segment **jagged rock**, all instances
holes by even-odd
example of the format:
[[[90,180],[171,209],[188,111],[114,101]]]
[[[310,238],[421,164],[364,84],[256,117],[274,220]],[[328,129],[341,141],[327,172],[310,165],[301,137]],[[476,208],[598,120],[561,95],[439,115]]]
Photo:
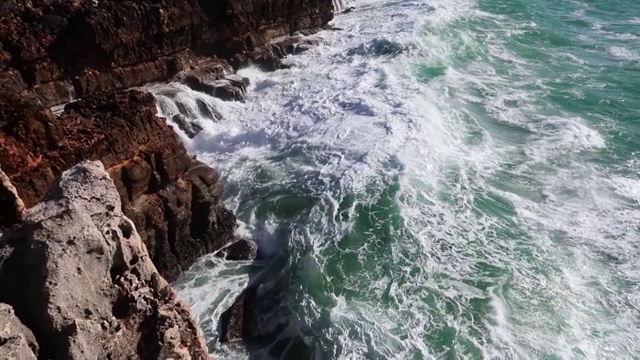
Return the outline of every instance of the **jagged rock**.
[[[38,352],[38,345],[32,332],[25,326],[20,321],[15,315],[13,309],[9,305],[2,303],[0,306],[0,360],[36,360]]]
[[[252,260],[256,259],[258,251],[257,245],[254,241],[247,239],[241,239],[235,242],[234,242],[221,250],[217,255],[223,257],[228,260],[236,261],[241,260]]]
[[[27,207],[34,206],[44,195],[57,175],[70,166],[88,158],[102,161],[113,178],[120,195],[124,213],[133,220],[149,251],[151,257],[161,274],[171,282],[201,255],[218,250],[232,239],[236,223],[234,216],[221,202],[222,187],[214,170],[191,158],[165,120],[157,117],[153,95],[132,91],[85,98],[69,104],[57,118],[49,109],[40,111],[18,106],[14,111],[20,113],[20,117],[8,119],[0,129],[0,165],[12,182]]]
[[[237,101],[244,101],[244,91],[241,89],[236,87],[229,81],[224,79],[218,80],[205,80],[204,78],[196,76],[187,76],[184,80],[185,84],[194,90],[228,101],[234,100]]]
[[[248,53],[246,58],[236,66],[241,67],[249,65],[256,65],[265,71],[273,71],[278,69],[282,69],[288,67],[280,60],[290,54],[299,54],[321,43],[321,39],[317,37],[302,35],[296,35],[292,36],[285,36],[273,39],[272,41],[258,49]],[[311,32],[298,32],[301,34],[308,34]],[[319,29],[313,29],[314,32]]]
[[[25,208],[23,201],[19,196],[15,187],[11,182],[8,176],[0,169],[0,209],[4,209],[0,213],[0,226],[6,226],[22,222],[23,216],[24,216]]]
[[[208,359],[208,354],[196,323],[187,307],[177,299],[176,293],[155,268],[133,223],[122,212],[119,194],[112,180],[100,162],[85,161],[64,172],[41,203],[28,210],[22,228],[7,232],[0,242],[0,300],[13,306],[18,316],[33,332],[40,347],[40,356],[49,359]]]
[[[233,73],[233,68],[226,63],[218,60],[210,60],[199,64],[194,69],[183,71],[176,75],[174,80],[183,83],[192,89],[227,101],[244,101],[246,89],[249,80]]]
[[[229,342],[252,339],[253,335],[253,330],[254,326],[251,321],[254,317],[252,303],[256,300],[257,288],[248,288],[239,295],[232,306],[221,315],[220,320],[221,328],[220,341],[224,343]]]
[[[68,101],[70,97],[81,97],[102,92],[124,89],[154,81],[166,80],[183,70],[189,69],[194,57],[216,57],[232,60],[237,56],[241,59],[251,58],[248,54],[263,47],[272,39],[291,34],[298,30],[320,28],[333,18],[333,3],[328,0],[258,0],[247,2],[227,0],[212,1],[204,0],[124,0],[120,1],[106,0],[42,0],[38,1],[11,1],[2,3],[0,31],[0,91],[15,93],[24,92],[23,97],[30,98],[44,106],[52,106]]]
[[[188,119],[182,114],[177,114],[172,117],[172,121],[190,138],[194,138],[199,132],[204,129],[197,123]]]

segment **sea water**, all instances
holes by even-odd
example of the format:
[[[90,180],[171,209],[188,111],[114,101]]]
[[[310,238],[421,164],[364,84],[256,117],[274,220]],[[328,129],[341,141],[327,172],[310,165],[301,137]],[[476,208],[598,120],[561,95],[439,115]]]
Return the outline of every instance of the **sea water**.
[[[223,102],[174,84],[186,102],[200,99],[222,116],[215,121],[195,112],[191,117],[205,128],[195,139],[182,138],[190,151],[219,171],[225,186],[224,202],[239,217],[239,235],[254,238],[260,246],[261,260],[254,262],[228,262],[208,255],[175,284],[199,317],[213,355],[219,358],[360,359],[640,359],[640,2],[633,0],[359,0],[351,12],[337,15],[331,24],[338,29],[319,33],[324,43],[303,54],[285,59],[291,68],[267,74],[251,67],[239,72],[251,80],[245,103]],[[220,345],[218,318],[247,285],[259,285],[257,304],[260,342]]]

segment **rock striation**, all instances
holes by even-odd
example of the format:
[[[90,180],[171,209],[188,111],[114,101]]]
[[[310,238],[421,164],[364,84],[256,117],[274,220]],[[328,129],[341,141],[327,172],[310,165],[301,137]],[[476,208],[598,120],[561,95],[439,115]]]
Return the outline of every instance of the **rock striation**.
[[[46,106],[51,106],[96,93],[124,89],[151,82],[166,80],[179,72],[190,68],[195,58],[212,57],[229,60],[234,68],[253,61],[271,68],[279,66],[270,41],[278,37],[291,35],[300,30],[323,27],[332,17],[333,4],[326,0],[251,0],[247,1],[171,0],[120,1],[106,0],[7,0],[0,3],[0,92],[20,94],[31,102]]]
[[[173,281],[201,255],[219,250],[234,241],[235,217],[221,202],[222,188],[217,172],[189,155],[165,120],[158,117],[154,96],[130,88],[154,82],[175,81],[224,100],[243,101],[248,80],[235,74],[235,69],[252,63],[270,71],[284,66],[280,59],[285,55],[304,51],[320,42],[309,34],[326,25],[333,15],[333,4],[327,0],[72,0],[4,0],[0,4],[0,236],[0,301],[12,305],[19,320],[0,304],[0,330],[7,323],[7,341],[0,332],[0,351],[8,350],[18,358],[83,359],[87,358],[200,359],[207,355],[188,309],[178,302],[166,281]],[[256,257],[256,244],[240,241],[224,251],[229,260]],[[202,127],[177,115],[171,120],[193,137]],[[230,327],[244,322],[245,311],[230,315]],[[228,332],[227,339],[238,338],[244,325]],[[201,108],[213,118],[222,118],[213,108]],[[20,321],[32,330],[37,342],[19,325]]]
[[[57,117],[48,109],[31,111],[27,106],[16,109],[23,115],[10,118],[0,130],[0,165],[27,208],[34,206],[44,195],[58,174],[84,159],[101,160],[114,180],[121,198],[122,210],[135,224],[161,274],[171,282],[200,256],[219,249],[231,240],[236,224],[234,215],[221,203],[222,185],[215,170],[192,158],[163,119],[157,117],[153,95],[136,91],[127,91],[85,98],[67,105],[64,112]],[[7,196],[6,203],[15,198]]]
[[[153,96],[125,89],[155,81],[179,81],[193,88],[227,100],[243,101],[248,80],[234,74],[234,68],[252,62],[269,69],[282,66],[279,59],[286,54],[305,50],[316,41],[309,38],[310,30],[323,26],[332,18],[332,4],[326,0],[255,0],[240,2],[225,0],[213,2],[202,0],[120,0],[9,0],[0,3],[0,173],[0,205],[9,210],[0,215],[0,228],[20,223],[23,210],[35,205],[62,171],[84,159],[101,160],[113,177],[121,197],[124,213],[133,220],[161,274],[172,281],[201,255],[217,250],[231,240],[236,218],[220,202],[222,187],[215,172],[189,156],[165,121],[157,117]],[[202,128],[177,114],[172,120],[190,136],[195,136]],[[64,112],[56,116],[48,107],[79,99],[65,106]],[[213,118],[221,118],[214,111],[205,107]]]
[[[0,241],[0,301],[11,304],[19,318],[32,330],[38,342],[36,346],[30,331],[21,326],[4,305],[0,305],[0,337],[10,338],[12,348],[29,359],[28,348],[37,354],[39,345],[41,358],[54,359],[208,359],[206,347],[188,308],[179,301],[175,292],[156,269],[134,225],[121,210],[120,196],[113,181],[100,162],[85,161],[64,172],[41,203],[28,210],[23,225],[6,233]]]

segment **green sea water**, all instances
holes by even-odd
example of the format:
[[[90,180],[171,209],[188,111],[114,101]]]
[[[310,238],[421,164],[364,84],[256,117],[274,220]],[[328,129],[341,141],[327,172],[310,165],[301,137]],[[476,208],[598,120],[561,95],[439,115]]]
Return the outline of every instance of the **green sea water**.
[[[222,358],[359,359],[640,359],[640,49],[640,2],[632,0],[377,0],[356,2],[353,12],[337,16],[333,24],[344,30],[320,33],[327,43],[307,53],[287,59],[293,68],[269,74],[250,68],[240,73],[253,79],[246,104],[226,104],[227,119],[187,143],[191,151],[219,169],[225,182],[225,200],[242,224],[240,233],[257,239],[263,258],[252,265],[205,258],[177,283],[183,297],[195,307],[213,353]],[[247,283],[259,287],[257,305],[260,341],[221,346],[216,340],[218,317]],[[392,55],[376,50],[381,38],[397,45]]]

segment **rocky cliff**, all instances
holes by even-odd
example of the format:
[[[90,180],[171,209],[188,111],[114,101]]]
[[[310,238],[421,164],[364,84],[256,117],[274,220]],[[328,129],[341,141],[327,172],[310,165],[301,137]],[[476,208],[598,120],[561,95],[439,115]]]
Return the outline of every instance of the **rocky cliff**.
[[[252,59],[256,61],[273,61],[264,50],[266,44],[274,38],[292,34],[296,31],[324,26],[332,17],[332,2],[327,0],[216,0],[147,0],[141,1],[87,0],[5,0],[0,4],[0,13],[3,17],[0,23],[0,92],[19,93],[32,102],[47,106],[63,103],[71,99],[101,92],[128,88],[150,82],[165,80],[182,70],[188,69],[196,57],[219,57],[239,65]]]
[[[180,302],[172,288],[157,271],[134,225],[122,212],[120,198],[113,181],[100,162],[85,161],[64,172],[41,202],[27,211],[22,227],[8,230],[0,240],[0,302],[10,304],[27,329],[13,316],[13,312],[6,305],[0,304],[0,321],[5,329],[0,334],[6,341],[0,343],[2,353],[15,352],[15,357],[55,359],[128,359],[132,358],[153,359],[206,359],[208,355],[204,342],[188,309]]]
[[[121,90],[153,81],[177,79],[205,91],[210,90],[237,100],[237,91],[244,90],[245,80],[232,78],[232,88],[211,87],[212,81],[224,77],[228,84],[230,63],[236,66],[253,60],[274,68],[278,58],[295,50],[291,38],[270,43],[274,38],[325,25],[332,16],[332,3],[326,0],[255,0],[243,1],[167,0],[121,1],[73,0],[7,0],[0,3],[0,151],[0,167],[4,180],[0,186],[0,205],[7,209],[0,217],[0,226],[9,226],[20,221],[20,212],[38,202],[58,174],[83,159],[101,160],[114,179],[122,199],[123,212],[134,221],[159,270],[167,279],[172,280],[202,254],[218,249],[230,240],[235,226],[235,218],[220,202],[221,186],[215,171],[192,159],[163,120],[156,117],[154,100],[150,95]],[[67,105],[58,117],[48,108],[78,98],[82,100]],[[201,71],[203,61],[205,69],[223,69],[217,72]],[[211,67],[212,56],[220,66]]]
[[[153,95],[133,91],[108,93],[101,96],[87,97],[68,105],[66,111],[57,117],[48,109],[32,110],[26,105],[15,109],[16,116],[7,119],[0,133],[0,167],[8,176],[26,207],[32,207],[42,198],[57,175],[84,159],[101,160],[114,180],[122,201],[122,210],[136,225],[162,275],[172,281],[201,255],[218,249],[231,240],[235,226],[235,217],[221,202],[222,186],[215,171],[190,157],[165,120],[155,116],[156,110]]]
[[[221,201],[222,187],[216,171],[189,155],[165,120],[157,117],[154,96],[130,88],[152,82],[173,80],[226,100],[241,100],[248,81],[233,74],[234,69],[252,62],[266,69],[282,67],[281,56],[303,50],[314,44],[298,35],[326,25],[333,15],[330,0],[134,0],[1,0],[0,5],[0,232],[5,232],[0,259],[0,301],[11,303],[18,318],[0,308],[0,322],[11,324],[8,341],[0,341],[24,352],[25,358],[43,358],[202,357],[194,323],[161,278],[172,281],[203,254],[219,250],[232,241],[237,221]],[[84,186],[79,205],[72,205],[61,184],[56,179],[66,170],[86,160],[100,160],[113,183],[107,186],[104,175],[97,176],[110,190],[92,193]],[[85,265],[109,272],[110,278],[85,273]],[[34,346],[19,321],[31,328],[41,347]],[[78,288],[87,285],[87,293],[77,294],[61,285],[66,282]],[[96,208],[95,199],[108,200],[108,212]],[[84,163],[82,173],[99,171]],[[76,235],[62,232],[66,226],[77,231]],[[109,230],[99,221],[114,222]],[[50,108],[70,102],[62,110]],[[111,194],[114,188],[120,198],[116,201]],[[131,254],[120,254],[125,246]]]

